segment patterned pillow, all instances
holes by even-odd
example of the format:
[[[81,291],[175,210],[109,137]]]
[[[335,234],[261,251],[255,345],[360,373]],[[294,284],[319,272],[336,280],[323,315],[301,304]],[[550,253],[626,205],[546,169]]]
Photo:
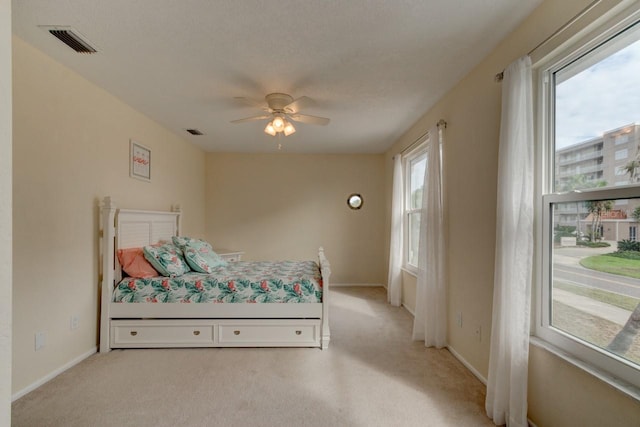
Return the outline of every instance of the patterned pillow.
[[[204,273],[212,273],[217,267],[226,266],[227,262],[214,252],[211,245],[204,240],[194,239],[187,237],[174,236],[173,239],[174,244],[183,250],[186,261],[193,271]]]
[[[195,241],[197,239],[193,239],[189,237],[179,236],[173,236],[172,239],[173,244],[181,249],[182,249],[188,245],[191,241]]]
[[[170,277],[174,277],[182,275],[190,270],[183,257],[182,251],[177,247],[170,243],[159,246],[145,246],[143,249],[144,255],[147,260],[158,272],[164,276]]]

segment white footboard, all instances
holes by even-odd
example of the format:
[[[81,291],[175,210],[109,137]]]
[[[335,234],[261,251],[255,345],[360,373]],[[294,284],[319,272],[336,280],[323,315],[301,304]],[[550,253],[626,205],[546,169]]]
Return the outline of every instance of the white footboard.
[[[330,341],[329,310],[330,277],[331,273],[330,265],[324,253],[323,247],[319,247],[319,264],[323,283],[322,302],[321,345],[321,349],[327,349]]]

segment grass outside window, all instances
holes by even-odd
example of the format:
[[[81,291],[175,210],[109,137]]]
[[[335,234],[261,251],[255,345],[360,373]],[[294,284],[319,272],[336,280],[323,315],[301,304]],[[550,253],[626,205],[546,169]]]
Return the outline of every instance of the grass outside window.
[[[584,267],[590,269],[607,273],[640,279],[640,260],[636,259],[629,259],[620,257],[613,254],[606,254],[583,258],[579,263]]]

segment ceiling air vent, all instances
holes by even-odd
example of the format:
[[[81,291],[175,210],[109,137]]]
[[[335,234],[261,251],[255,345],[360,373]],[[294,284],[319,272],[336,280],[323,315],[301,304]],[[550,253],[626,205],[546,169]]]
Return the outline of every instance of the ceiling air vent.
[[[193,135],[197,135],[198,136],[203,135],[203,133],[197,129],[186,129],[186,131]]]
[[[82,37],[78,31],[70,27],[60,26],[41,26],[39,27],[47,31],[78,53],[88,53],[86,54],[96,53],[97,51],[89,42]]]

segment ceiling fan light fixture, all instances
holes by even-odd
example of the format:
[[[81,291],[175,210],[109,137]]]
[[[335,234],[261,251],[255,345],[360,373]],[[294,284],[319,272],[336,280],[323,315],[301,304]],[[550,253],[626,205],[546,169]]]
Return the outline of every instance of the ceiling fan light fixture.
[[[284,132],[285,136],[288,136],[296,132],[296,131],[295,127],[290,123],[291,122],[285,121]]]
[[[309,115],[299,113],[303,107],[312,103],[311,99],[305,96],[295,99],[290,95],[282,93],[270,93],[265,96],[266,105],[260,102],[245,98],[235,98],[250,105],[259,107],[264,113],[259,115],[244,118],[230,121],[233,123],[241,123],[267,119],[270,120],[264,129],[265,133],[271,136],[278,136],[282,134],[289,136],[295,133],[296,129],[291,121],[324,126],[328,124],[330,120],[328,118]]]
[[[284,130],[285,126],[285,120],[281,117],[276,115],[272,122],[273,128],[274,128],[276,132],[281,132]]]
[[[272,122],[269,122],[266,127],[265,126],[264,132],[272,136],[274,136],[276,135],[276,131],[274,127]]]

